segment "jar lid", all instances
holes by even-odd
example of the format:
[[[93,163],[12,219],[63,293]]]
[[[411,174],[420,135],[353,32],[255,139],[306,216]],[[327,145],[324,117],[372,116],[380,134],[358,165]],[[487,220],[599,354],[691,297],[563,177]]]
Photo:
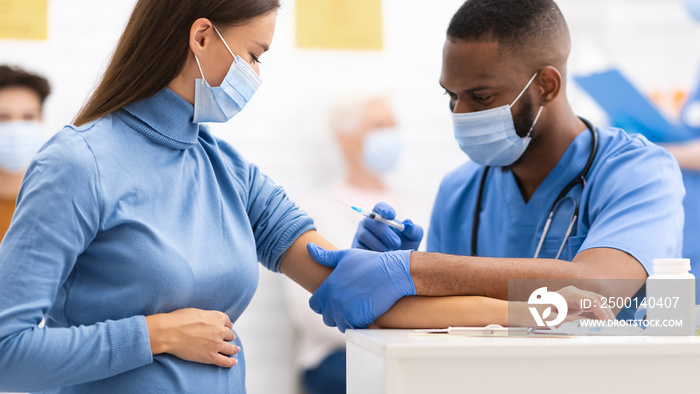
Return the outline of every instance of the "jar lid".
[[[655,272],[672,273],[685,273],[690,271],[691,269],[690,259],[686,258],[666,258],[662,259],[653,259],[653,266]]]

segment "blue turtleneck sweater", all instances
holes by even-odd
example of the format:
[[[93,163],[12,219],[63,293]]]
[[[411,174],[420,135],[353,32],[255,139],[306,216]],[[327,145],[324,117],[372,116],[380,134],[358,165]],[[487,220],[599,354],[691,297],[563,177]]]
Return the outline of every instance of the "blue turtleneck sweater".
[[[168,354],[152,356],[145,316],[189,307],[226,312],[234,323],[252,299],[258,283],[257,261],[276,272],[287,248],[303,233],[313,228],[313,221],[290,201],[283,190],[242,157],[230,145],[213,137],[207,126],[192,123],[193,106],[169,89],[164,89],[155,95],[82,127],[68,126],[52,138],[36,156],[26,174],[12,223],[0,247],[0,391],[14,390],[71,393],[137,393],[156,392],[245,393],[245,363],[242,351],[233,369],[184,361]],[[44,317],[47,327],[37,327]]]

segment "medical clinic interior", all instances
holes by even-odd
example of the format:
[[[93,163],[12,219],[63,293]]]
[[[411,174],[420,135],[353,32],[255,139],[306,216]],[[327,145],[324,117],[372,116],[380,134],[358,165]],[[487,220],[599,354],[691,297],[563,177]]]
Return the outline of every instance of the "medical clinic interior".
[[[700,385],[700,181],[700,0],[0,0],[0,393],[430,394],[435,393],[691,393]]]

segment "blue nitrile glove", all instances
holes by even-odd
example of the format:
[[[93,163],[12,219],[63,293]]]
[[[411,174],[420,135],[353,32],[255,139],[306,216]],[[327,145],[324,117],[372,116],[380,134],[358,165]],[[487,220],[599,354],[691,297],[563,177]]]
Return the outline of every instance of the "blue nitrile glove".
[[[323,315],[324,323],[329,326],[337,326],[342,333],[349,328],[366,328],[395,304],[402,296],[416,295],[416,289],[410,274],[410,251],[397,251],[381,253],[356,249],[333,251],[325,250],[310,242],[307,246],[308,252],[315,261],[334,270],[310,298],[309,305],[315,312]]]
[[[422,227],[414,223],[409,219],[402,221],[405,226],[403,233],[402,232],[379,221],[368,218],[364,218],[359,224],[352,245],[353,248],[363,249],[381,252],[397,250],[416,250],[420,244],[424,233]],[[385,218],[391,220],[395,218],[396,214],[394,209],[388,203],[380,202],[375,205],[373,211]]]

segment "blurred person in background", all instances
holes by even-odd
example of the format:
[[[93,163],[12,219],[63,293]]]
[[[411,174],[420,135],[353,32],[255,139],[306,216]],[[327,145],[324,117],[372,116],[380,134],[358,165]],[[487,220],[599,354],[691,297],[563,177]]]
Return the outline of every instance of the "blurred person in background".
[[[310,194],[309,203],[315,218],[326,217],[334,219],[317,223],[317,228],[328,235],[331,242],[340,246],[348,246],[357,225],[357,220],[362,216],[348,207],[353,206],[368,208],[380,201],[398,203],[400,197],[387,181],[387,175],[396,168],[403,150],[400,131],[397,127],[393,109],[388,96],[371,92],[350,93],[335,101],[329,111],[328,125],[334,141],[340,152],[343,171],[342,178],[326,181],[324,186]]]
[[[384,176],[395,167],[400,157],[402,145],[391,104],[387,96],[372,92],[366,91],[347,94],[333,104],[329,112],[329,128],[341,154],[345,173],[341,179],[312,192],[309,197],[300,202],[314,219],[318,229],[334,246],[349,247],[360,214],[340,203],[361,207],[371,207],[378,201],[390,202],[400,208],[401,204],[385,181]],[[295,367],[301,371],[302,386],[307,394],[324,394],[346,393],[346,367],[345,336],[336,329],[325,325],[320,317],[308,307],[309,293],[291,281],[287,281],[286,289],[295,338]]]
[[[691,271],[696,278],[700,278],[700,73],[697,86],[690,93],[681,111],[680,118],[681,126],[688,130],[693,137],[685,142],[665,145],[668,150],[676,159],[681,167],[686,194],[684,201],[685,220],[684,225],[684,234],[683,257],[691,259]],[[700,0],[686,0],[685,5],[691,16],[696,22],[700,22]],[[700,303],[700,287],[696,291],[696,303]]]
[[[26,71],[22,69],[5,65],[0,65],[0,240],[1,242],[9,226],[14,212],[17,195],[19,191],[24,173],[34,155],[39,149],[44,140],[44,135],[42,125],[43,104],[50,93],[50,85],[44,77]]]

